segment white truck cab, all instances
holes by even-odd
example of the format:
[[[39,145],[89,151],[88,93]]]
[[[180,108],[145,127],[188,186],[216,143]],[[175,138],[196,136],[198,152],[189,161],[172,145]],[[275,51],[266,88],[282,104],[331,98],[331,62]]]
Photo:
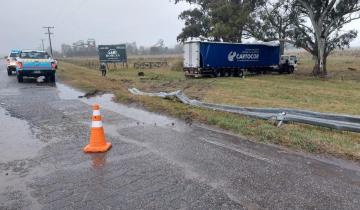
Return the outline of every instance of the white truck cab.
[[[282,55],[280,58],[280,65],[284,65],[287,61],[289,65],[293,67],[295,71],[297,70],[298,58],[296,55]]]

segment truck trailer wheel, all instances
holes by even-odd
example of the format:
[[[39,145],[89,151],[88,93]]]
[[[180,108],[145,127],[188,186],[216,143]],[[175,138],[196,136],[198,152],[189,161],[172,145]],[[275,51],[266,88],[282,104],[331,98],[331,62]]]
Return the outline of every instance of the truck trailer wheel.
[[[238,77],[243,77],[244,75],[244,71],[240,70],[238,72]]]
[[[239,71],[235,70],[234,69],[232,77],[233,76],[234,77],[238,77],[239,75]]]
[[[214,70],[213,75],[215,77],[221,77],[221,72],[218,70]]]
[[[230,77],[231,76],[231,72],[227,70],[225,70],[224,73],[224,77]]]
[[[17,75],[17,79],[19,83],[23,83],[23,76],[21,75]]]

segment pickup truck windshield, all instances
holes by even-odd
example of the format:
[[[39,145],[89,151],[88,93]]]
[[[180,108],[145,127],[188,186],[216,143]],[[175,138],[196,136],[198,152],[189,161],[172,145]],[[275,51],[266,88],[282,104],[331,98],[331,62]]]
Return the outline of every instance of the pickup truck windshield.
[[[14,58],[18,57],[19,55],[19,53],[11,53],[9,57]]]
[[[45,52],[39,52],[33,51],[35,52],[21,52],[20,57],[20,58],[31,59],[48,59],[49,57],[49,55]]]

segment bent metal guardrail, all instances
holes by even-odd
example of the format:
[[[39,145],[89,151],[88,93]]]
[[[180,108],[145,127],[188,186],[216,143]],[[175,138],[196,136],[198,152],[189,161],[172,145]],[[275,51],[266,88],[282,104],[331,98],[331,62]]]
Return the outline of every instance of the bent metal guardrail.
[[[168,93],[164,92],[154,93],[149,93],[143,92],[135,88],[132,88],[128,90],[134,95],[153,96],[164,98],[176,98],[181,102],[188,105],[200,107],[209,109],[234,113],[267,120],[274,119],[281,121],[279,125],[283,122],[294,122],[318,126],[330,128],[345,131],[357,132],[360,133],[360,116],[345,115],[341,115],[330,113],[323,113],[304,110],[284,108],[259,108],[243,107],[227,105],[207,103],[196,100],[192,100],[187,97],[181,90],[177,91]]]

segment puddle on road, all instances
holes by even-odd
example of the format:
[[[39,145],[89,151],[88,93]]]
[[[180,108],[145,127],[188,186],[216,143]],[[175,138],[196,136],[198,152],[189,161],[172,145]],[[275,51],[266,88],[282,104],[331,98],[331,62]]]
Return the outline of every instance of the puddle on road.
[[[114,96],[111,94],[104,94],[104,95],[81,100],[90,105],[97,103],[101,105],[101,107],[115,112],[125,116],[147,124],[155,124],[161,126],[166,126],[171,124],[176,119],[171,119],[167,117],[152,113],[142,110],[136,108],[132,108],[118,103],[113,102],[112,99]]]
[[[112,100],[114,96],[113,94],[106,94],[93,97],[88,99],[84,98],[79,99],[79,96],[83,96],[84,93],[67,86],[63,84],[58,83],[57,87],[59,91],[59,97],[62,99],[73,100],[77,99],[87,104],[92,105],[96,103],[99,104],[103,108],[115,112],[128,118],[133,119],[139,122],[147,124],[165,127],[173,126],[172,125],[174,122],[176,126],[175,125],[174,129],[180,131],[187,127],[187,131],[189,129],[186,124],[176,119],[150,112],[137,108],[131,107],[117,103]]]
[[[0,138],[0,146],[1,150],[0,155],[0,162],[5,162],[24,159],[35,156],[40,149],[42,148],[43,144],[37,140],[31,132],[30,127],[26,121],[17,118],[11,117],[9,113],[4,109],[0,106],[0,119],[1,123],[0,130],[1,137]]]
[[[79,99],[79,96],[83,96],[85,94],[82,92],[77,90],[60,83],[57,83],[57,89],[59,90],[58,93],[60,98],[63,99],[68,100],[72,100]]]
[[[5,96],[12,96],[19,95],[20,93],[19,89],[15,88],[5,88],[0,90],[0,95],[4,97]]]

